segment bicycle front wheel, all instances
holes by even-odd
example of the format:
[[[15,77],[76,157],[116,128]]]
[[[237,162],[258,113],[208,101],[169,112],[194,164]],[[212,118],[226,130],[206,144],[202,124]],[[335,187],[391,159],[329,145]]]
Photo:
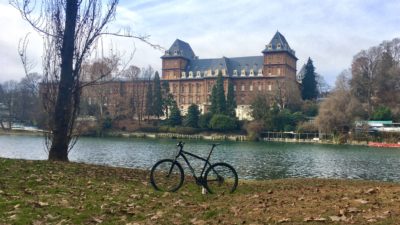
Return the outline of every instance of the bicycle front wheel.
[[[159,191],[174,192],[178,190],[182,186],[184,179],[184,173],[182,167],[178,162],[171,159],[164,159],[159,161],[152,167],[150,175],[150,181],[152,185],[155,189]]]
[[[209,193],[218,194],[232,193],[236,190],[238,183],[238,177],[236,172],[234,168],[230,165],[226,163],[218,163],[211,165],[207,170],[205,174],[206,186],[206,188]]]

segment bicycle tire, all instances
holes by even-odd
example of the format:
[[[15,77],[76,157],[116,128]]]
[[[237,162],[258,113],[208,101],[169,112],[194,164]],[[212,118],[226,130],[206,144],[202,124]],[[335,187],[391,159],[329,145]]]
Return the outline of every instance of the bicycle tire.
[[[206,170],[205,177],[205,186],[208,192],[212,194],[219,194],[232,193],[236,190],[238,183],[238,176],[236,170],[230,165],[226,163],[220,162],[221,163],[216,163],[212,165]]]
[[[177,191],[183,184],[184,178],[184,172],[182,167],[179,162],[175,161],[171,159],[164,159],[159,161],[152,167],[150,175],[150,182],[154,189],[158,191],[173,192]],[[172,174],[167,175],[171,169],[172,166]]]

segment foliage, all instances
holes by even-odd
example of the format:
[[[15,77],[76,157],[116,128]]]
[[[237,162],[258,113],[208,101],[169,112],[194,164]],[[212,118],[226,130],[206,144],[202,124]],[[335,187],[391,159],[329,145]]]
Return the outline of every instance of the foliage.
[[[158,71],[156,71],[154,76],[153,85],[154,92],[153,95],[153,105],[154,109],[153,110],[153,114],[158,118],[163,115],[164,115],[163,110],[163,99],[162,95],[161,84],[159,75]]]
[[[213,87],[212,89],[211,98],[211,103],[210,110],[212,114],[226,114],[226,102],[224,90],[224,86],[222,74],[223,73],[219,72],[216,83]]]
[[[209,127],[214,130],[221,131],[229,131],[234,130],[238,127],[237,126],[236,120],[226,115],[220,114],[216,114],[214,115],[213,115],[210,121]]]
[[[250,104],[251,114],[252,117],[256,120],[262,120],[266,117],[268,116],[270,109],[270,103],[271,105],[270,97],[268,94],[264,93],[260,93],[253,98]]]
[[[312,58],[309,58],[305,67],[305,72],[304,77],[302,81],[302,98],[305,100],[312,100],[317,98],[318,96],[318,90],[316,77],[315,68],[311,59]]]
[[[400,57],[400,39],[395,39],[388,42],[384,42],[378,46],[374,46],[366,50],[360,51],[353,59],[351,70],[346,71],[339,75],[336,82],[334,91],[322,102],[317,119],[317,123],[320,129],[325,132],[337,132],[351,128],[355,120],[382,119],[400,119],[400,105],[398,104],[400,97]]]
[[[198,127],[199,118],[200,112],[198,106],[195,104],[191,104],[188,109],[188,114],[186,116],[184,123],[184,125],[188,127],[192,127],[194,128]]]
[[[169,117],[169,108],[172,107],[174,101],[173,96],[170,92],[169,83],[167,80],[163,80],[162,85],[162,102],[163,110],[165,111],[165,115],[168,119]]]
[[[150,84],[147,84],[146,95],[146,105],[145,110],[146,108],[146,114],[148,117],[154,115],[154,104],[153,91],[153,87],[152,83],[148,83]]]
[[[229,81],[228,84],[227,98],[226,103],[226,111],[228,116],[235,117],[236,115],[236,107],[237,107],[234,90],[234,86],[232,81]]]
[[[392,114],[390,108],[383,106],[379,107],[373,112],[371,119],[374,120],[392,120]]]
[[[211,119],[213,115],[211,112],[207,112],[209,113],[205,113],[199,116],[199,120],[198,123],[199,127],[203,129],[207,129],[209,128],[209,124]]]
[[[318,115],[318,105],[315,101],[307,100],[306,100],[301,107],[301,112],[306,116],[310,117],[314,117]]]
[[[172,105],[171,111],[170,113],[170,117],[168,118],[168,122],[170,126],[178,126],[182,124],[182,119],[180,109],[178,107],[176,102],[174,101]]]
[[[253,140],[254,141],[259,140],[261,136],[260,136],[262,131],[264,130],[264,123],[263,121],[255,120],[250,122],[249,122],[245,124],[245,129],[247,133],[249,140]]]

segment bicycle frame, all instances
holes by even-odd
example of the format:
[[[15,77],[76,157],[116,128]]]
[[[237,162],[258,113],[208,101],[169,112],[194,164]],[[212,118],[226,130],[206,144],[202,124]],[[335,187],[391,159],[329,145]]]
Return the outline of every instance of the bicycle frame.
[[[183,150],[183,145],[185,145],[181,142],[179,142],[177,146],[180,148],[178,153],[175,157],[174,162],[176,162],[179,157],[182,157],[189,168],[191,172],[197,183],[203,184],[204,183],[203,178],[204,173],[207,167],[208,166],[206,165],[211,166],[211,162],[210,164],[209,160],[214,149],[218,144],[212,144],[212,146],[207,158],[204,158],[189,152]],[[200,175],[201,176],[197,177],[194,169],[191,165],[189,161],[186,156],[187,155],[193,157],[202,161],[204,161],[204,165]]]

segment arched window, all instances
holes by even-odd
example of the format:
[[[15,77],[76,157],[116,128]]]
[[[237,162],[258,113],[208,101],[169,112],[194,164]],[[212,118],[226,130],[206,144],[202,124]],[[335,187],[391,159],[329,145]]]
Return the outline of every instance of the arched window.
[[[181,78],[186,78],[186,72],[182,72]]]
[[[246,74],[246,73],[245,69],[242,69],[241,74],[241,76],[245,76]]]
[[[233,70],[233,76],[237,76],[238,74],[237,75],[237,70]]]
[[[192,78],[193,76],[193,72],[191,70],[189,73],[189,78]]]

